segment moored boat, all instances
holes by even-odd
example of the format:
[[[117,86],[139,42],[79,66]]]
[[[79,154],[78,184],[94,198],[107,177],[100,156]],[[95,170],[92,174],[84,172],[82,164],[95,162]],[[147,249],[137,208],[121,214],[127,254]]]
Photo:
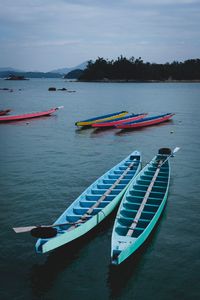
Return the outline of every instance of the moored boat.
[[[64,106],[60,106],[60,107],[53,108],[46,111],[30,113],[18,115],[14,115],[4,116],[0,117],[0,122],[4,122],[17,121],[27,119],[35,118],[39,117],[48,116],[50,115],[59,109],[63,107]]]
[[[14,228],[16,233],[20,233],[28,231],[31,231],[32,235],[39,238],[36,244],[36,251],[39,253],[44,253],[59,247],[70,242],[87,233],[105,219],[114,209],[121,200],[128,186],[133,179],[139,172],[141,168],[141,154],[137,151],[135,151],[126,158],[99,178],[86,189],[63,213],[56,221],[53,225],[45,226],[35,226]]]
[[[97,128],[102,128],[115,127],[115,125],[124,124],[122,123],[134,121],[144,118],[147,114],[148,113],[142,113],[140,114],[135,114],[127,115],[124,117],[118,118],[114,120],[104,121],[105,122],[96,123],[92,124],[92,127]]]
[[[162,148],[149,164],[146,165],[142,170],[134,179],[129,186],[120,204],[115,221],[112,234],[111,253],[111,261],[113,265],[118,265],[124,261],[140,247],[149,236],[156,224],[164,208],[167,198],[170,179],[170,172],[169,157],[176,152],[174,151],[171,155],[171,150],[167,148]]]
[[[4,110],[0,110],[0,116],[3,115],[4,115],[8,114],[11,110],[12,109],[8,109]]]
[[[141,119],[136,121],[124,123],[119,125],[116,125],[116,128],[121,129],[132,129],[136,128],[149,126],[152,125],[159,124],[169,120],[169,119],[173,117],[174,113],[166,113],[161,115],[150,117]]]
[[[117,118],[120,118],[124,116],[129,112],[126,111],[122,111],[118,112],[110,114],[99,116],[92,118],[81,121],[78,121],[74,124],[77,126],[82,126],[80,127],[86,126],[90,126],[95,123],[100,122],[111,120],[113,120]]]

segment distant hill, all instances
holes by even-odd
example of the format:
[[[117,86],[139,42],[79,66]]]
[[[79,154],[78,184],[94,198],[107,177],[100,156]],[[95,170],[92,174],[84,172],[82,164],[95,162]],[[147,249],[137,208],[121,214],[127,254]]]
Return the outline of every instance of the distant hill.
[[[19,76],[23,76],[26,78],[61,78],[65,75],[74,70],[82,70],[86,69],[88,61],[87,63],[87,61],[80,64],[77,66],[69,68],[65,68],[49,71],[51,72],[37,72],[39,71],[28,72],[21,70],[9,67],[0,67],[0,78],[6,78],[10,76],[10,75]],[[72,73],[72,76],[74,76],[74,73]]]
[[[50,71],[50,73],[56,73],[61,74],[63,75],[68,73],[74,70],[78,69],[82,70],[86,69],[88,62],[86,61],[87,62],[83,62],[83,63],[78,65],[74,67],[69,68],[69,67],[58,69]]]
[[[0,72],[6,72],[7,71],[11,73],[14,72],[26,72],[18,69],[17,69],[9,67],[0,67]]]
[[[7,71],[0,71],[0,78],[6,78],[12,75],[17,76],[22,76],[26,78],[61,78],[64,76],[60,74],[47,72],[48,73],[40,72],[18,72],[10,70],[5,70]]]

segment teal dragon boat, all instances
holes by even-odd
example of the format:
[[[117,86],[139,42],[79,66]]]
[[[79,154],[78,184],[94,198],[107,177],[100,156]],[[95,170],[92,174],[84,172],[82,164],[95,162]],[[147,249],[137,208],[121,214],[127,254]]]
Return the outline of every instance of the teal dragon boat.
[[[56,221],[54,224],[45,226],[33,226],[13,228],[16,233],[26,232],[30,231],[33,236],[38,238],[36,245],[36,252],[40,253],[44,253],[57,248],[70,242],[84,235],[101,222],[110,214],[121,200],[126,190],[133,179],[137,175],[141,169],[141,155],[139,151],[134,151],[126,158],[107,172],[88,187],[64,212]]]
[[[180,149],[176,147],[174,151],[171,155],[171,150],[167,148],[163,148],[159,150],[157,155],[142,170],[134,179],[129,186],[125,194],[124,195],[119,208],[114,225],[112,234],[111,255],[111,263],[118,266],[139,248],[149,236],[156,224],[164,208],[167,199],[170,177],[170,172],[169,157]]]

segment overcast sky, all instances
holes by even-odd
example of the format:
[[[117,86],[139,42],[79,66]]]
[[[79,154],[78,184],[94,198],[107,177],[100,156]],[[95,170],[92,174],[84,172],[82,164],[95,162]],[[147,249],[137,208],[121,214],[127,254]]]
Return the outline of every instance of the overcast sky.
[[[0,67],[12,67],[24,70],[50,71],[52,69],[75,66],[90,59],[95,60],[98,56],[110,59],[115,59],[122,54],[128,58],[132,56],[137,58],[141,56],[144,61],[157,62],[171,62],[175,60],[181,61],[191,58],[200,58],[200,0],[93,0],[0,0]]]

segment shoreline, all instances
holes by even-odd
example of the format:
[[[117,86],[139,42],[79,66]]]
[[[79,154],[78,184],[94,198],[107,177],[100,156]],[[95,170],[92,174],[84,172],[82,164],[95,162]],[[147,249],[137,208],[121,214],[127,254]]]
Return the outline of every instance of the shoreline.
[[[194,80],[115,80],[103,79],[101,80],[77,80],[77,82],[83,82],[98,83],[96,82],[103,83],[200,83],[200,79]]]

